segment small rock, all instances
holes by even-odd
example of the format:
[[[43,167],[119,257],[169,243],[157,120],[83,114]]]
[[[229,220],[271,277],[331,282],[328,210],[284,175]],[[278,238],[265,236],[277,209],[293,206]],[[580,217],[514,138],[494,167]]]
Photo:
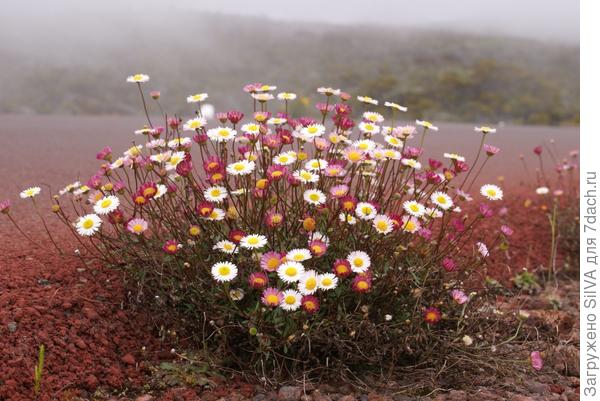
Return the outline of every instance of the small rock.
[[[133,355],[129,353],[121,357],[122,362],[123,362],[130,365],[135,365],[136,363],[136,361]]]
[[[298,401],[302,395],[302,389],[297,386],[284,386],[279,389],[278,396],[278,401]]]
[[[17,329],[17,323],[13,321],[8,323],[7,327],[10,332],[15,332]]]

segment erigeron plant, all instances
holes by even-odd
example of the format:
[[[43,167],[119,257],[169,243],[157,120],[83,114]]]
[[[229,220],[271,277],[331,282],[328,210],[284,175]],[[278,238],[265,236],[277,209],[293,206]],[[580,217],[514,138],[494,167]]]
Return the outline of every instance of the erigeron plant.
[[[217,122],[209,124],[198,106],[209,97],[203,93],[189,96],[186,101],[196,109],[193,117],[184,121],[164,113],[165,127],[153,125],[142,85],[150,79],[141,73],[127,78],[139,88],[148,124],[135,132],[136,144],[118,156],[108,147],[99,152],[100,170],[85,183],[70,183],[53,198],[53,211],[78,239],[82,258],[97,258],[128,273],[136,299],[191,330],[210,358],[253,370],[261,377],[282,376],[303,370],[382,367],[418,361],[455,349],[466,338],[484,339],[485,294],[482,285],[488,253],[512,231],[506,227],[492,234],[478,229],[479,222],[494,215],[492,203],[504,198],[500,187],[484,184],[476,194],[468,194],[483,166],[476,163],[486,154],[483,164],[499,150],[483,142],[495,129],[478,126],[474,135],[482,135],[472,175],[463,155],[444,153],[444,161],[423,158],[425,139],[443,134],[431,122],[416,120],[416,126],[398,124],[404,106],[361,96],[351,105],[351,96],[335,88],[318,88],[322,101],[316,104],[319,118],[290,116],[288,106],[297,95],[284,92],[274,95],[275,86],[252,84],[245,87],[253,107],[249,117],[237,111],[216,114]],[[22,198],[36,197],[38,189],[23,191]],[[353,119],[353,108],[367,109]],[[151,97],[158,103],[161,94],[151,91]],[[476,197],[479,207],[467,206]],[[8,215],[9,202],[0,209]],[[383,114],[389,114],[389,126]]]

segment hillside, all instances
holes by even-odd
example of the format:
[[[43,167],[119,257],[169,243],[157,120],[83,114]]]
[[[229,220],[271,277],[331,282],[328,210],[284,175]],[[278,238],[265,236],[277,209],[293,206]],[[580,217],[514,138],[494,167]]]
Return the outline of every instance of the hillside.
[[[19,30],[18,21],[0,18],[0,109],[1,113],[107,114],[132,114],[140,111],[136,92],[124,83],[125,76],[133,72],[144,72],[152,77],[147,88],[161,90],[165,104],[173,111],[190,113],[184,97],[192,92],[207,91],[217,108],[241,106],[241,87],[247,82],[262,81],[277,85],[281,89],[312,96],[316,87],[324,85],[339,87],[352,94],[366,94],[375,98],[390,100],[410,106],[409,116],[451,121],[476,121],[558,125],[579,123],[579,47],[538,42],[530,40],[433,31],[401,30],[368,26],[349,27],[276,22],[262,19],[197,13],[182,13],[155,20],[125,16],[74,21],[46,20]]]

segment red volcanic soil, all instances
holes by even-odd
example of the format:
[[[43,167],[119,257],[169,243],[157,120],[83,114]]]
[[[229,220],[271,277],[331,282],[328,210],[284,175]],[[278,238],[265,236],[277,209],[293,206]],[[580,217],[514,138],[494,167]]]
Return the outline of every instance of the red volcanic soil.
[[[65,122],[56,117],[41,118],[9,117],[0,132],[0,138],[12,138],[3,144],[5,156],[0,165],[0,200],[10,197],[14,204],[13,215],[33,240],[34,245],[18,234],[5,216],[0,215],[0,400],[33,400],[33,373],[40,343],[46,346],[44,372],[40,400],[67,399],[79,395],[87,397],[98,388],[120,389],[141,388],[148,378],[148,367],[158,361],[171,358],[171,344],[159,341],[158,330],[143,311],[132,309],[126,302],[127,297],[120,274],[95,263],[88,263],[75,256],[76,241],[47,210],[49,191],[45,185],[37,203],[64,253],[60,256],[44,233],[44,229],[30,202],[17,201],[18,191],[29,185],[45,183],[55,188],[79,178],[84,182],[94,171],[95,161],[92,155],[106,143],[116,150],[132,139],[130,131],[140,119],[103,120],[98,118],[76,118]],[[524,197],[513,198],[513,194],[524,192],[514,181],[505,192],[510,200],[506,222],[516,231],[511,240],[511,248],[488,267],[495,277],[507,284],[516,271],[524,267],[534,267],[547,262],[550,237],[545,214],[522,207]],[[196,399],[194,389],[180,390],[180,398],[166,394],[163,399]],[[496,167],[495,174],[500,175],[508,172],[516,179],[518,170],[512,163],[508,170]],[[570,138],[565,143],[575,148],[577,140]],[[497,230],[499,225],[495,223],[490,229]]]

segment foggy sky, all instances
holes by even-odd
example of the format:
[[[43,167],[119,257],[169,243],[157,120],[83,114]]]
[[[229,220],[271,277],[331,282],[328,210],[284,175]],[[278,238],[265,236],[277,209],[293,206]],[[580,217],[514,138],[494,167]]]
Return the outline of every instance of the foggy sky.
[[[53,18],[71,17],[80,23],[69,27],[57,27],[67,31],[71,28],[71,34],[85,34],[85,24],[96,25],[108,16],[135,20],[146,23],[154,20],[163,27],[170,25],[176,29],[176,21],[169,21],[169,13],[175,10],[203,11],[221,14],[234,14],[261,17],[281,21],[301,21],[309,24],[351,24],[443,30],[452,30],[497,35],[506,35],[575,44],[579,43],[579,1],[575,0],[334,0],[309,0],[293,1],[271,0],[250,1],[246,0],[172,0],[20,0],[5,3],[0,12],[0,18],[20,22],[21,29],[26,29],[41,19],[51,22]]]

